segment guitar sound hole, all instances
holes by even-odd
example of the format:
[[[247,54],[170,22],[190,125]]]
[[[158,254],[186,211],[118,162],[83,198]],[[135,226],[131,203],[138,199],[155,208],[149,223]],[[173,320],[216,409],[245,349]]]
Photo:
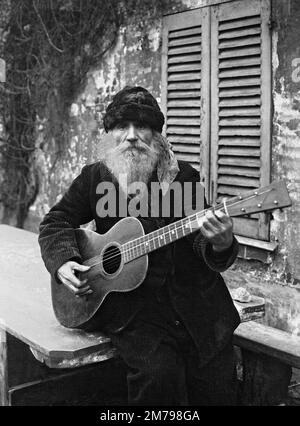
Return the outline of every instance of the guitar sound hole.
[[[116,272],[119,268],[121,263],[121,253],[119,247],[115,246],[112,245],[105,249],[103,256],[103,267],[104,271],[108,274],[112,274]]]

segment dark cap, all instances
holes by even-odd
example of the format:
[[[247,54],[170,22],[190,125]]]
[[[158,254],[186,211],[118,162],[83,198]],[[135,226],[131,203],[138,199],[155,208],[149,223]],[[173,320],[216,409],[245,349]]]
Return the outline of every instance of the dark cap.
[[[103,120],[104,127],[107,132],[115,127],[120,121],[132,121],[147,124],[154,130],[156,130],[161,133],[164,123],[164,117],[155,98],[147,90],[140,86],[134,87],[130,86],[126,86],[114,96],[113,100],[108,106],[105,114]]]

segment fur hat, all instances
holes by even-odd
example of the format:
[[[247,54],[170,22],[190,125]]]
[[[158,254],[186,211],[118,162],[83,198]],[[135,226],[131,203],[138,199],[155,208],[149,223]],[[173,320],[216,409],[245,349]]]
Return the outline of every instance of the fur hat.
[[[126,86],[114,96],[113,100],[108,106],[105,114],[103,120],[104,127],[107,132],[115,127],[115,125],[122,121],[130,121],[141,122],[149,125],[154,130],[156,130],[161,133],[164,123],[164,116],[160,109],[158,104],[154,97],[145,89],[139,86],[135,87],[130,86]]]

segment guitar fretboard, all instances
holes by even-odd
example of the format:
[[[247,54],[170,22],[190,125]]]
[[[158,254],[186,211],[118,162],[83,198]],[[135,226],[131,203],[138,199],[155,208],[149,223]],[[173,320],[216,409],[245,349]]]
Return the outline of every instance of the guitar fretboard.
[[[124,261],[126,263],[160,248],[192,233],[199,229],[198,219],[204,216],[208,210],[217,210],[225,212],[230,216],[234,215],[239,216],[247,214],[247,209],[243,206],[245,202],[250,201],[250,205],[252,205],[254,200],[260,196],[264,197],[271,192],[276,192],[273,184],[269,186],[258,190],[251,191],[246,195],[244,197],[240,195],[218,205],[214,208],[209,208],[196,213],[177,221],[155,231],[130,241],[122,245],[122,249]],[[262,204],[258,203],[256,208],[254,208],[254,212],[261,211],[267,207]],[[275,207],[279,205],[278,201],[274,199]],[[263,197],[260,201],[264,201]],[[269,209],[274,207],[271,205]]]
[[[260,213],[264,211],[269,211],[280,208],[290,206],[291,202],[285,183],[283,182],[275,182],[265,187],[250,191],[242,195],[239,195],[228,200],[223,200],[223,203],[211,208],[198,212],[145,235],[122,244],[121,251],[124,263],[127,263],[169,244],[198,230],[200,227],[198,220],[205,215],[208,210],[215,211],[217,210],[225,212],[228,216],[234,217],[238,217],[255,213]],[[99,262],[99,255],[89,260],[89,265],[96,266]],[[118,249],[106,259],[108,261],[118,256]]]
[[[126,263],[160,248],[171,243],[192,233],[199,229],[198,219],[204,214],[204,212],[200,212],[182,219],[150,233],[146,235],[123,244],[122,249],[124,256],[124,262]]]

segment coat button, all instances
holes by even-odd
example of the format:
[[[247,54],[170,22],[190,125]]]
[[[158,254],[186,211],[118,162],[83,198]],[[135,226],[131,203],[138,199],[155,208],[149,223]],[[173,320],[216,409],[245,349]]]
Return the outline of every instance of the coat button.
[[[175,323],[176,326],[179,326],[180,325],[180,321],[176,320]]]

